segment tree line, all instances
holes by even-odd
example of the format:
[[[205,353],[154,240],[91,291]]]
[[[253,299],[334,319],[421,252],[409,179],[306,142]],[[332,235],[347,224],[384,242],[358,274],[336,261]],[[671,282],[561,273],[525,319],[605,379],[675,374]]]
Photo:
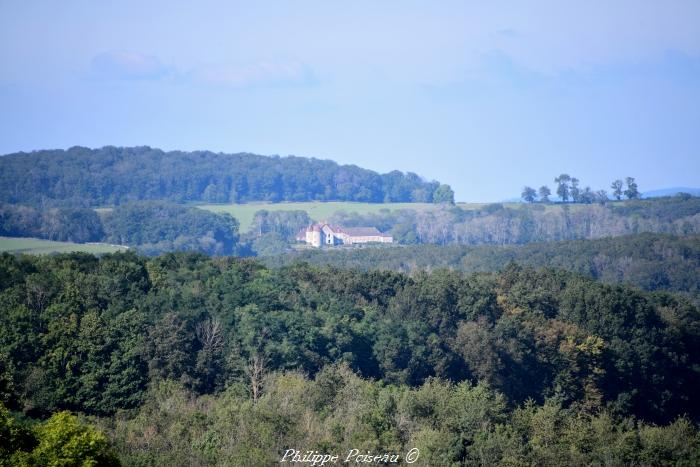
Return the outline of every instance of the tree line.
[[[277,267],[303,262],[318,266],[331,266],[369,270],[388,270],[413,274],[423,270],[429,271],[442,268],[447,268],[468,273],[501,271],[511,262],[534,267],[554,267],[586,275],[607,283],[627,283],[648,291],[663,290],[684,294],[700,305],[700,235],[681,236],[644,233],[640,234],[591,240],[580,240],[500,246],[489,245],[475,246],[452,245],[448,246],[426,245],[413,245],[397,248],[379,246],[370,248],[336,249],[332,251],[309,249],[264,257],[265,264]]]
[[[227,255],[241,253],[238,232],[238,221],[227,214],[217,214],[191,207],[157,201],[126,203],[98,214],[95,210],[87,208],[53,208],[41,209],[30,206],[0,204],[0,235],[14,237],[32,237],[80,243],[101,242],[124,245],[137,248],[141,253],[153,255],[169,251],[198,251],[213,255]]]
[[[645,232],[684,235],[700,233],[700,197],[675,196],[645,200],[632,200],[623,204],[593,205],[571,207],[567,204],[552,206],[540,204],[509,206],[499,203],[485,205],[478,209],[468,210],[457,207],[447,207],[431,210],[400,210],[366,214],[339,212],[331,217],[332,222],[347,226],[364,225],[374,226],[382,231],[391,233],[395,241],[404,244],[474,245],[487,244],[503,245],[581,239],[591,239],[635,234]]]
[[[700,232],[700,198],[681,195],[672,197],[630,201],[624,204],[581,206],[572,211],[565,205],[548,208],[539,204],[510,207],[497,203],[470,210],[447,206],[431,210],[383,210],[377,213],[362,214],[340,211],[331,216],[330,221],[345,226],[371,226],[392,234],[395,242],[402,244],[474,245],[489,244],[505,245],[621,236],[647,232],[686,235]],[[296,243],[296,234],[312,222],[306,211],[271,211],[261,210],[255,213],[251,229],[241,235],[242,252],[253,255],[270,256],[293,252],[289,245]],[[405,254],[400,252],[384,251],[390,257]],[[318,258],[322,260],[323,254],[319,253]],[[333,259],[339,255],[328,255]]]
[[[700,233],[700,197],[676,196],[645,200],[633,200],[623,204],[585,206],[569,209],[567,204],[550,208],[539,204],[510,207],[497,203],[472,210],[446,205],[430,210],[388,210],[367,214],[337,212],[328,220],[344,226],[374,226],[393,235],[395,241],[404,244],[472,245],[489,244],[505,245],[629,235],[644,232],[686,235]],[[251,229],[239,235],[238,221],[228,215],[212,213],[192,207],[156,201],[125,204],[99,213],[87,208],[39,208],[28,206],[0,204],[0,236],[32,237],[79,242],[106,242],[131,246],[146,254],[157,254],[169,251],[198,251],[214,255],[268,256],[288,252],[298,232],[312,222],[306,211],[256,211]]]
[[[66,410],[92,417],[125,464],[215,464],[268,465],[283,446],[308,444],[310,449],[400,449],[419,446],[431,465],[483,463],[558,463],[559,458],[588,464],[609,455],[621,463],[696,459],[700,406],[694,392],[700,383],[699,310],[680,296],[600,283],[569,272],[509,265],[501,273],[464,275],[445,270],[408,275],[387,271],[357,271],[300,264],[270,270],[254,260],[176,253],[150,258],[124,253],[96,257],[82,253],[44,257],[0,255],[0,402],[23,417],[44,418]]]
[[[449,186],[435,181],[426,182],[414,173],[392,172],[381,174],[352,165],[340,165],[332,161],[298,157],[261,156],[247,153],[227,154],[204,151],[190,152],[174,151],[166,152],[148,147],[118,147],[109,146],[98,149],[75,147],[66,150],[48,150],[11,154],[0,157],[0,202],[41,206],[89,207],[114,206],[134,201],[159,200],[174,202],[239,203],[251,201],[332,201],[453,203],[454,194]]]
[[[564,203],[570,202],[575,203],[590,204],[595,203],[605,204],[609,199],[607,191],[603,190],[594,191],[588,186],[580,188],[580,180],[567,174],[562,174],[553,180],[557,185],[556,193],[560,200]],[[623,180],[617,179],[611,183],[612,194],[616,200],[621,200],[623,195],[628,199],[638,199],[641,195],[638,190],[638,186],[634,177],[626,177],[623,185]],[[521,198],[528,203],[533,203],[538,201],[544,203],[549,203],[552,192],[548,186],[544,185],[537,190],[529,186],[524,187],[521,194]]]

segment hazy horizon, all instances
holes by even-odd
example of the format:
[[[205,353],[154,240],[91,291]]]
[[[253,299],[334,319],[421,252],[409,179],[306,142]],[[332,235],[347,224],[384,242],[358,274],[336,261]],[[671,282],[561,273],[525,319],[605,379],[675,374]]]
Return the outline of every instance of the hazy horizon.
[[[608,189],[612,179],[635,175],[642,192],[679,186],[700,187],[700,2],[686,1],[643,4],[626,0],[619,2],[529,2],[527,6],[496,2],[482,3],[362,2],[340,5],[317,1],[246,3],[202,1],[194,8],[182,2],[122,2],[111,4],[77,1],[0,2],[0,106],[0,154],[54,148],[146,145],[166,150],[203,150],[316,157],[384,172],[396,169],[451,184],[459,201],[489,201],[516,197],[523,185],[553,187],[553,178],[563,171],[579,178],[583,186]]]

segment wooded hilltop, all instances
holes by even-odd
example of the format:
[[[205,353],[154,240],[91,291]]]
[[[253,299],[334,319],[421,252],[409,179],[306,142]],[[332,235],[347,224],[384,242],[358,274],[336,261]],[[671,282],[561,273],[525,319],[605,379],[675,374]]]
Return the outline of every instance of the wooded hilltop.
[[[340,165],[333,161],[299,157],[262,156],[248,153],[228,154],[200,151],[192,152],[174,151],[166,152],[148,147],[121,147],[108,146],[98,149],[74,147],[67,150],[45,150],[0,156],[0,202],[45,206],[94,207],[117,205],[128,202],[148,200],[162,200],[179,203],[193,202],[236,203],[255,201],[314,201],[411,202],[454,202],[454,195],[450,187],[434,181],[426,182],[416,174],[397,171],[381,174],[352,165]]]

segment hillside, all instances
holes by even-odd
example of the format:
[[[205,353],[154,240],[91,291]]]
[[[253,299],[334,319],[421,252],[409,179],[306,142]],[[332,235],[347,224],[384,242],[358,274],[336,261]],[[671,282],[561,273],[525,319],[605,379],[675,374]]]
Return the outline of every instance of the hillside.
[[[38,239],[85,244],[99,242],[135,247],[142,253],[153,254],[170,251],[194,250],[214,255],[233,255],[238,246],[238,222],[226,214],[216,214],[192,207],[158,201],[143,201],[123,204],[113,209],[97,210],[86,208],[52,208],[42,209],[31,206],[0,203],[0,236]],[[58,251],[66,251],[61,245],[54,245]],[[10,246],[7,251],[18,251]],[[65,248],[73,248],[69,243]],[[87,249],[93,253],[98,250]]]
[[[84,207],[112,206],[131,201],[148,200],[165,200],[173,202],[236,203],[255,201],[349,201],[372,202],[421,202],[452,201],[452,189],[435,181],[427,182],[414,173],[393,172],[381,174],[352,165],[340,165],[332,161],[298,157],[269,157],[246,153],[227,154],[204,151],[192,152],[172,151],[166,152],[148,147],[107,147],[96,149],[75,147],[65,150],[45,150],[0,156],[0,201],[21,204]]]
[[[7,435],[28,440],[9,444],[14,451],[31,451],[33,429],[40,440],[45,430],[71,424],[70,435],[80,431],[78,422],[61,410],[100,417],[81,419],[100,424],[124,465],[275,465],[289,446],[321,446],[331,451],[352,449],[398,451],[420,448],[427,465],[602,465],[613,456],[615,465],[695,465],[700,448],[697,444],[700,314],[689,302],[668,294],[643,292],[626,286],[608,286],[572,273],[510,266],[498,274],[462,275],[444,271],[409,276],[392,272],[363,272],[305,265],[268,269],[256,261],[177,253],[149,259],[129,253],[94,257],[85,253],[44,257],[0,255],[0,399],[0,426]],[[28,424],[25,432],[2,405],[36,419],[54,415],[47,421]],[[669,440],[683,444],[683,449],[661,450]]]

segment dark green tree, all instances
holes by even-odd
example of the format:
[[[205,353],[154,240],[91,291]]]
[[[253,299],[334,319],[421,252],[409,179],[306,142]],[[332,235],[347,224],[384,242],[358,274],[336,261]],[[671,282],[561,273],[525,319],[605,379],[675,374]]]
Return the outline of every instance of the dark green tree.
[[[441,184],[435,191],[433,195],[433,203],[439,203],[454,204],[454,193],[450,186],[445,184]]]
[[[560,198],[563,202],[568,202],[570,195],[570,191],[569,184],[571,177],[567,174],[562,174],[553,180],[557,185],[557,193]]]
[[[609,200],[607,192],[604,190],[598,190],[595,194],[595,201],[602,205],[606,204]]]
[[[581,202],[581,191],[578,185],[579,185],[579,181],[577,178],[573,177],[570,180],[570,194],[572,201],[572,202],[576,203]]]
[[[633,177],[626,177],[625,182],[627,187],[624,192],[624,195],[629,199],[637,199],[641,196],[638,190],[638,186]]]
[[[525,186],[522,191],[521,196],[522,199],[529,203],[532,203],[536,200],[537,194],[536,190],[528,186]]]
[[[619,179],[617,179],[612,182],[611,187],[613,191],[613,196],[619,201],[621,198],[623,194],[623,181]]]

